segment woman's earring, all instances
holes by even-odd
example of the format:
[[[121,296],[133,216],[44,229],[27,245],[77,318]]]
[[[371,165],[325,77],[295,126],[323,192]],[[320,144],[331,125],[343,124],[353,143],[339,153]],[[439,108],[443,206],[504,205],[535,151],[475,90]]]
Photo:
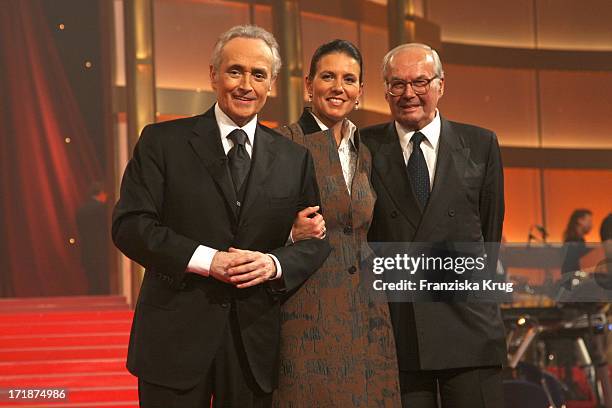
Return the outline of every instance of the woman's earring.
[[[308,94],[308,101],[311,102],[312,102],[313,96],[312,94]]]
[[[355,108],[353,109],[358,110],[359,110],[359,104],[360,104],[359,100],[356,100],[355,103]]]

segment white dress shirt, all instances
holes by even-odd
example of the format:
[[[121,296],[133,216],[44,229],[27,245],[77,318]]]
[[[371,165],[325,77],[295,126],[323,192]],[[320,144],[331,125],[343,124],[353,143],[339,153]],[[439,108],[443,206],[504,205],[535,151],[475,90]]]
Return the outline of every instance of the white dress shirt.
[[[234,144],[227,136],[235,129],[241,129],[246,132],[247,136],[245,147],[251,158],[254,144],[255,133],[257,126],[257,114],[246,124],[242,127],[237,126],[220,108],[218,104],[215,104],[214,111],[217,124],[220,131],[221,142],[226,156]],[[219,250],[203,245],[199,245],[194,252],[187,266],[187,271],[199,274],[205,276],[209,276],[209,272],[213,258]],[[282,269],[279,261],[273,254],[267,254],[275,261],[277,273],[274,279],[280,278],[282,274]]]
[[[441,126],[440,116],[438,110],[436,110],[436,114],[433,120],[422,129],[417,130],[425,136],[425,139],[421,142],[420,146],[425,158],[428,170],[430,181],[430,191],[433,187],[437,159]],[[406,166],[413,149],[412,143],[410,141],[411,138],[416,131],[410,131],[405,129],[396,120],[395,125]]]

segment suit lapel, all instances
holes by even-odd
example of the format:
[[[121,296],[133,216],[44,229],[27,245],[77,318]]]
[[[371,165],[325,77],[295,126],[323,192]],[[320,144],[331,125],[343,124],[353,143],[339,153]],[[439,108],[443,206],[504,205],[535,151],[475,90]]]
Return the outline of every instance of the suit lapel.
[[[248,216],[249,212],[257,208],[254,204],[259,194],[261,193],[272,168],[276,154],[274,150],[274,137],[258,124],[256,129],[253,152],[253,156],[243,207],[240,216],[244,217]]]
[[[441,129],[436,169],[432,191],[424,213],[423,218],[415,237],[415,241],[419,241],[423,237],[428,237],[438,222],[447,216],[449,200],[462,182],[461,177],[464,173],[466,161],[469,156],[469,148],[464,148],[460,136],[453,131],[451,124],[443,118],[441,118]]]
[[[387,127],[383,142],[382,142],[378,151],[373,158],[373,167],[379,173],[382,183],[399,210],[416,229],[420,223],[421,211],[410,186],[399,138],[395,129],[394,122],[391,122]]]
[[[236,205],[236,196],[227,164],[227,157],[223,149],[220,138],[220,134],[214,113],[214,108],[211,108],[203,115],[199,119],[193,129],[194,134],[189,141],[192,147],[200,159],[212,178],[219,188],[228,205],[235,221],[237,220]]]

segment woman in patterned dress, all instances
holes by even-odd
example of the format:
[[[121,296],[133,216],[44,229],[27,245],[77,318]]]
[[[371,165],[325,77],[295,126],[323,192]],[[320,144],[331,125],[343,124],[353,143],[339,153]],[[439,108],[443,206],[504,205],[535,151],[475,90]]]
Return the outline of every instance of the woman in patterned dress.
[[[333,249],[324,265],[295,293],[283,304],[282,313],[280,377],[274,403],[276,407],[401,407],[394,339],[386,302],[374,299],[371,288],[371,273],[361,270],[361,265],[371,252],[367,244],[367,235],[375,201],[375,194],[370,183],[371,157],[369,150],[359,139],[359,131],[346,116],[358,106],[363,84],[362,58],[358,49],[347,40],[335,40],[319,47],[313,55],[309,73],[305,80],[312,108],[306,108],[298,122],[280,129],[281,133],[308,148],[313,155],[324,218],[316,212],[316,206],[300,212],[292,230],[292,240],[326,234]]]

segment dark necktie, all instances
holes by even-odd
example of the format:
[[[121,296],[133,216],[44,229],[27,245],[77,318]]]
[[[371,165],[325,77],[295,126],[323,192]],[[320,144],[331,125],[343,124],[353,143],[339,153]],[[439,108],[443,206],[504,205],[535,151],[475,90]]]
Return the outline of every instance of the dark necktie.
[[[227,136],[235,145],[228,151],[229,166],[236,193],[238,194],[249,172],[250,166],[250,157],[246,149],[245,144],[247,139],[247,135],[245,131],[241,129],[235,129]]]
[[[420,146],[421,142],[426,138],[421,132],[415,132],[411,138],[411,141],[413,145],[411,154],[407,164],[407,170],[410,182],[414,193],[420,205],[421,209],[424,209],[428,200],[430,192],[430,182],[427,164],[422,150]]]

